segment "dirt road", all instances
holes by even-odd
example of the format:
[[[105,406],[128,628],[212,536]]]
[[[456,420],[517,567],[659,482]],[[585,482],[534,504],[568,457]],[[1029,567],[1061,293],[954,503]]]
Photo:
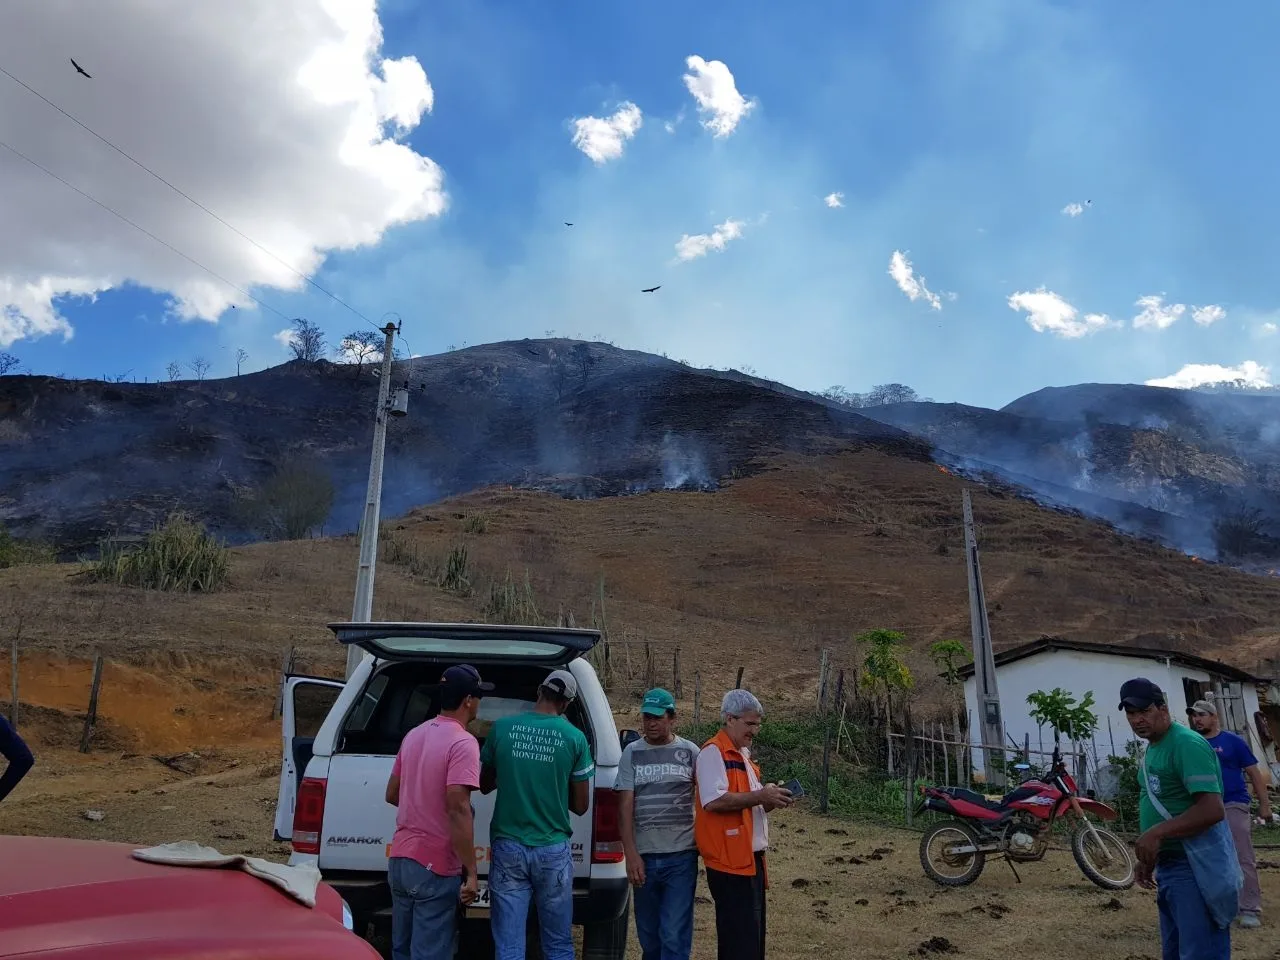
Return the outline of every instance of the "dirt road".
[[[917,858],[918,835],[822,818],[799,810],[773,815],[772,886],[769,903],[769,941],[772,960],[826,957],[897,958],[916,956],[951,956],[1004,960],[1015,955],[1053,955],[1130,960],[1159,958],[1154,894],[1135,889],[1113,896],[1084,881],[1067,851],[1053,852],[1044,863],[1026,866],[1020,886],[1003,864],[991,864],[975,886],[959,890],[941,890],[923,877]],[[99,753],[86,758],[67,750],[45,753],[37,770],[0,809],[0,832],[75,836],[150,844],[191,838],[224,850],[284,859],[288,849],[270,840],[279,766],[271,752],[254,751],[170,760],[187,774],[148,757]],[[1235,960],[1280,959],[1280,869],[1263,872],[1268,928],[1236,934]],[[695,957],[705,960],[715,957],[713,911],[703,882],[696,914]],[[101,822],[84,818],[87,810],[102,810]],[[640,957],[632,937],[629,957]]]

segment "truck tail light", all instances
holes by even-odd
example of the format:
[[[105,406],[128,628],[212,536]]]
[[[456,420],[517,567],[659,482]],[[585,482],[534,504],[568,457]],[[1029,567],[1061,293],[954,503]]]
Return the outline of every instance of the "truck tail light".
[[[299,787],[296,798],[292,836],[292,847],[295,853],[315,855],[319,855],[327,784],[327,780],[319,778],[304,778]]]
[[[624,862],[625,857],[622,841],[619,814],[618,794],[611,788],[597,788],[594,792],[592,863],[603,864]]]

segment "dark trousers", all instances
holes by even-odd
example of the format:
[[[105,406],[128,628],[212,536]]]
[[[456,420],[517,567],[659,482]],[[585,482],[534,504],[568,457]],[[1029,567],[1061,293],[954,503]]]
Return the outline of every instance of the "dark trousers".
[[[717,960],[764,960],[766,933],[765,868],[764,852],[756,852],[756,873],[751,877],[720,872],[708,867],[706,871],[708,884],[715,905],[717,938]]]

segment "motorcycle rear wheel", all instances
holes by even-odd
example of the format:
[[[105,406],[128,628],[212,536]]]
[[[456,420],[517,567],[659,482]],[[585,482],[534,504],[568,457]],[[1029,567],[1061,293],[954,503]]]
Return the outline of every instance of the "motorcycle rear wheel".
[[[919,856],[922,867],[926,875],[937,884],[949,887],[965,886],[974,882],[982,872],[985,864],[985,853],[979,852],[948,857],[945,851],[947,847],[958,844],[977,846],[979,842],[976,833],[964,822],[957,820],[946,820],[933,825],[923,836],[920,843]],[[935,848],[944,866],[958,868],[958,873],[944,872],[936,866],[931,855],[931,848]]]
[[[1098,849],[1087,826],[1081,825],[1074,830],[1071,839],[1071,849],[1077,865],[1089,880],[1104,890],[1123,890],[1132,887],[1135,881],[1135,864],[1128,845],[1113,833],[1095,825],[1093,829],[1102,845],[1102,850]],[[1101,858],[1105,864],[1096,863]],[[1104,864],[1107,872],[1103,872]]]

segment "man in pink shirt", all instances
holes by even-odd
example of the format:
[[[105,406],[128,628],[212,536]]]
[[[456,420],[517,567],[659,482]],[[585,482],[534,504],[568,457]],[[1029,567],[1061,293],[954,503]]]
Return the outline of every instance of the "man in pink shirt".
[[[475,667],[464,664],[448,668],[441,677],[439,714],[407,733],[396,757],[386,790],[386,802],[397,807],[397,828],[392,841],[388,870],[393,903],[392,924],[392,960],[447,960],[453,956],[458,903],[470,904],[478,893],[471,792],[479,787],[480,764],[478,743],[466,726],[475,719],[482,694],[493,690],[495,685],[482,681]]]

